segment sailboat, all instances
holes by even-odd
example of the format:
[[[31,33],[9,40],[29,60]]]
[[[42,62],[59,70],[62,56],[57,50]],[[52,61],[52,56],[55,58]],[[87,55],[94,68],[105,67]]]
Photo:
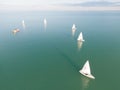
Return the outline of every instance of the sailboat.
[[[85,41],[83,38],[82,32],[81,32],[78,37],[77,40],[80,41]]]
[[[45,17],[44,19],[44,25],[48,24],[47,23],[47,21]]]
[[[79,72],[83,75],[89,78],[94,79],[96,78],[91,74],[91,72],[89,62],[88,60],[87,60],[83,67]]]
[[[22,22],[23,26],[25,23],[23,19]]]
[[[25,23],[23,19],[22,21],[22,25],[25,30]]]
[[[16,34],[17,32],[21,32],[20,31],[17,27],[17,29],[12,30],[13,34]]]
[[[44,29],[46,32],[47,22],[47,21],[45,17],[43,22],[44,24]]]
[[[72,30],[76,30],[76,28],[75,24],[73,24],[72,29]]]

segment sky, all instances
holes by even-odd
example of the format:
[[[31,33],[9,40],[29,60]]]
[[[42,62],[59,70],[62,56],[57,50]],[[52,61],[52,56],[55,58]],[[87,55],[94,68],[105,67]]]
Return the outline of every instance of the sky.
[[[0,10],[74,10],[72,11],[77,10],[120,10],[120,0],[0,0]],[[98,6],[100,7],[97,7]]]

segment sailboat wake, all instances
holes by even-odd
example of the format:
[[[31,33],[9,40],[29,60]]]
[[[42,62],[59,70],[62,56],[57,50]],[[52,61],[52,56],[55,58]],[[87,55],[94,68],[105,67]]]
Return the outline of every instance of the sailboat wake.
[[[63,52],[61,51],[57,48],[56,49],[60,55],[64,57],[74,68],[78,71],[80,70],[79,66],[68,56]]]

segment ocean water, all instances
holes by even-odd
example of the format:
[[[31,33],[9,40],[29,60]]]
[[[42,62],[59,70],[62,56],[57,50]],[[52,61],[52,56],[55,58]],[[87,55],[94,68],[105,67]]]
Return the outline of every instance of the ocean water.
[[[37,11],[31,12],[1,12],[0,15],[0,90],[120,90],[119,80],[120,81],[120,24],[120,11],[90,11],[72,12],[58,11],[54,12],[50,11],[49,12]],[[78,72],[83,66],[87,59],[89,60],[91,68],[91,73],[95,76],[95,80],[90,79],[85,77]],[[81,31],[85,40],[82,44],[77,41],[78,36]],[[20,32],[13,34],[12,29],[20,28]],[[77,28],[76,32],[72,32],[72,25],[75,24]],[[43,21],[45,17],[48,24],[44,25]],[[26,21],[23,27],[22,20]]]

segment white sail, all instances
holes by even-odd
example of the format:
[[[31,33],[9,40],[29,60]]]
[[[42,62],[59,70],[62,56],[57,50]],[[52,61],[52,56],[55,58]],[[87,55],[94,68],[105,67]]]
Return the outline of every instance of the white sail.
[[[95,79],[95,78],[91,73],[89,62],[88,60],[87,60],[83,67],[79,72],[85,76],[90,78]]]
[[[79,35],[77,40],[80,41],[85,41],[83,38],[82,31]]]
[[[22,21],[22,25],[25,30],[25,23],[23,19]]]
[[[47,22],[47,21],[45,17],[43,22],[44,24],[44,29],[46,32]]]
[[[24,20],[22,20],[22,24],[25,24]]]
[[[89,61],[87,60],[83,67],[81,71],[86,74],[91,74],[90,68]]]
[[[44,19],[44,25],[48,24],[47,23],[47,21],[45,17]]]
[[[76,30],[76,28],[75,24],[73,24],[72,29],[72,30]]]

